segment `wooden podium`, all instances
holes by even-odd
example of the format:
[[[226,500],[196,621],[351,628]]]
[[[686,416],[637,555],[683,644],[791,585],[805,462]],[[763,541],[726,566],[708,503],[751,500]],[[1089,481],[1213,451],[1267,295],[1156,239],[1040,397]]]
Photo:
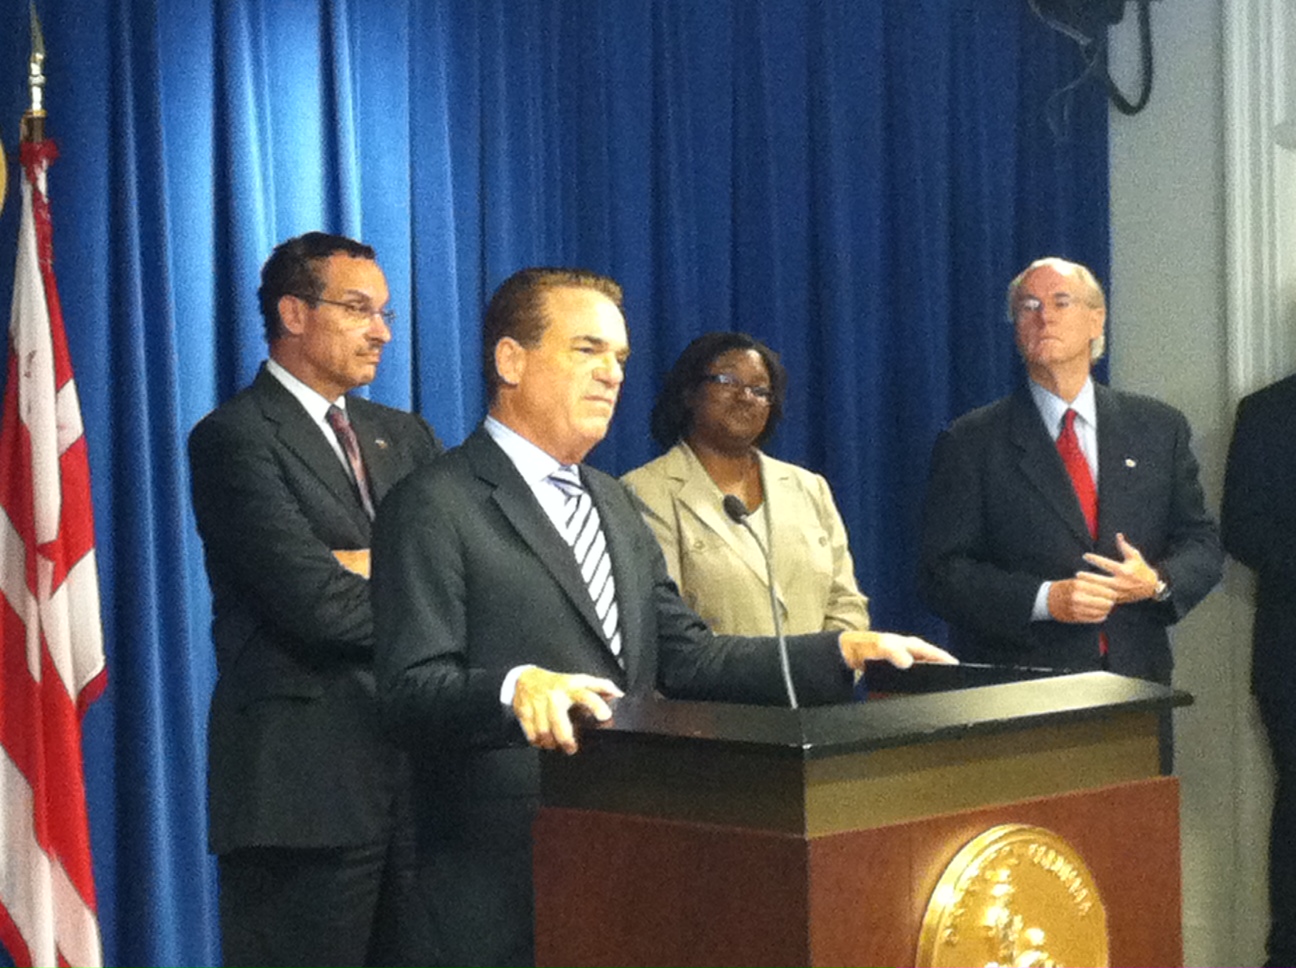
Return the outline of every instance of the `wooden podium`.
[[[798,710],[720,704],[621,700],[611,724],[585,733],[579,755],[543,757],[543,807],[535,827],[536,952],[539,965],[913,965],[925,908],[939,878],[956,853],[975,836],[1000,823],[1024,823],[1046,828],[1069,842],[1089,866],[1106,909],[1110,960],[1115,966],[1182,964],[1178,797],[1177,780],[1159,775],[1158,718],[1192,698],[1159,685],[1102,673],[1085,673]]]

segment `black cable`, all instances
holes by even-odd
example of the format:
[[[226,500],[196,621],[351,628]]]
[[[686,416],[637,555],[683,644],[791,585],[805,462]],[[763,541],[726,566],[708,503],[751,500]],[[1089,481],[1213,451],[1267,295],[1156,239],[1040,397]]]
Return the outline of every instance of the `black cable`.
[[[1036,0],[1028,0],[1028,4],[1039,19],[1052,29],[1070,38],[1080,46],[1086,65],[1080,76],[1051,95],[1046,107],[1050,128],[1059,140],[1068,121],[1069,96],[1073,90],[1091,76],[1100,72],[1111,101],[1120,112],[1126,115],[1138,114],[1149,102],[1153,85],[1153,52],[1150,19],[1150,0],[1131,0],[1138,4],[1138,12],[1142,82],[1138,101],[1131,103],[1111,77],[1108,62],[1107,22],[1116,23],[1120,18],[1120,9],[1102,14],[1076,6],[1067,7],[1068,15],[1081,22],[1070,23],[1049,12]]]
[[[1045,109],[1046,120],[1056,142],[1063,143],[1069,140],[1071,96],[1076,89],[1092,76],[1097,75],[1100,69],[1105,70],[1105,59],[1103,51],[1090,44],[1084,44],[1081,53],[1087,57],[1084,71],[1071,82],[1051,94],[1046,102]],[[1092,55],[1088,52],[1092,48]]]
[[[1150,24],[1150,0],[1138,0],[1139,31],[1142,71],[1142,88],[1138,100],[1132,103],[1125,97],[1111,77],[1106,61],[1107,45],[1105,39],[1102,44],[1102,52],[1107,89],[1112,102],[1121,113],[1132,116],[1140,112],[1149,102],[1153,84],[1153,61],[1152,40]]]

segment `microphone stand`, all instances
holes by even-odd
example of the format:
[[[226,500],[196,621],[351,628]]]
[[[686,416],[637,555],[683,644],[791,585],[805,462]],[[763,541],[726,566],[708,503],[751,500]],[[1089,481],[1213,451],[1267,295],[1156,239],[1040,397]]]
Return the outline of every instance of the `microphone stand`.
[[[723,502],[723,507],[727,515],[736,523],[744,527],[753,537],[765,560],[771,611],[773,619],[782,673],[790,708],[795,710],[799,708],[790,668],[790,662],[774,585],[771,555],[762,543],[748,520],[750,513],[742,500],[735,495],[726,495]]]

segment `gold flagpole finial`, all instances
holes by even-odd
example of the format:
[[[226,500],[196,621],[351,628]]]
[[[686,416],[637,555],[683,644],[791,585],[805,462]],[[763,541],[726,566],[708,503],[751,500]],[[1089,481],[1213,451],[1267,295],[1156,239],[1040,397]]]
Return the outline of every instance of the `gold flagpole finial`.
[[[42,70],[46,54],[43,36],[34,0],[30,1],[30,14],[32,45],[28,68],[28,84],[30,96],[30,107],[23,115],[21,131],[23,141],[36,142],[44,141],[44,121],[46,114],[43,104],[43,89],[47,80]]]

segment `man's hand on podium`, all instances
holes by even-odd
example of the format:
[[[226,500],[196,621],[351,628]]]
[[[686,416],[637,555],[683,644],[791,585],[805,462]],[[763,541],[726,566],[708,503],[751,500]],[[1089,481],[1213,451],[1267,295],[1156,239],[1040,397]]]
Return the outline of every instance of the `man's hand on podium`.
[[[542,749],[561,749],[569,755],[577,751],[578,745],[572,720],[573,709],[579,715],[587,715],[600,722],[610,719],[612,714],[605,699],[622,697],[623,693],[612,680],[581,674],[562,674],[532,666],[521,672],[517,679],[512,701],[512,709],[530,744]]]
[[[958,660],[948,652],[920,638],[896,633],[869,631],[847,631],[840,634],[839,643],[843,657],[849,667],[857,671],[863,670],[866,661],[882,659],[901,669],[909,668],[916,662],[924,662],[944,664],[957,664]]]

